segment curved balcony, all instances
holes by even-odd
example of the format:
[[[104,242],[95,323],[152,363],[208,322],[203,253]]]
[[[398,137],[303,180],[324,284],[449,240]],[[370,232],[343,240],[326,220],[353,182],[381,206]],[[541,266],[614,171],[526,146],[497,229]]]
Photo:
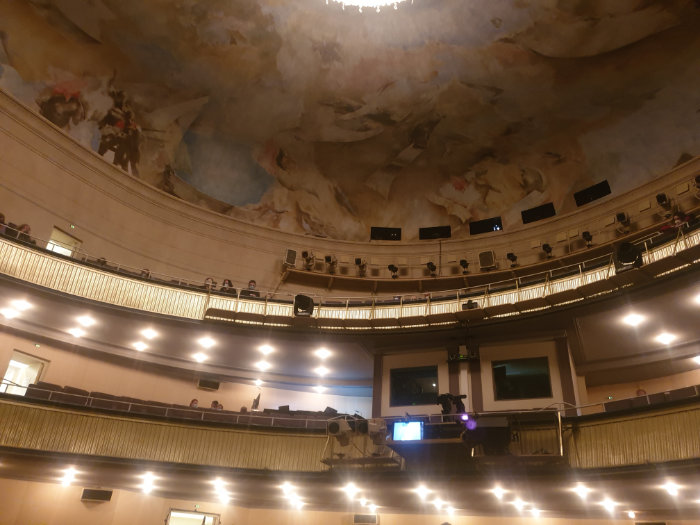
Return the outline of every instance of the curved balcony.
[[[313,316],[294,316],[293,294],[288,292],[265,293],[263,298],[246,296],[245,291],[234,294],[217,293],[202,286],[189,285],[180,280],[163,281],[151,278],[143,278],[128,269],[117,267],[107,269],[102,262],[91,264],[0,237],[0,272],[10,277],[67,294],[100,302],[168,316],[252,325],[309,327],[328,330],[372,330],[433,327],[447,327],[466,321],[515,315],[579,301],[653,279],[697,263],[700,258],[700,229],[686,229],[660,243],[657,236],[636,236],[644,265],[621,272],[616,271],[612,244],[599,247],[593,252],[582,251],[574,258],[550,261],[512,271],[461,277],[458,289],[427,292],[421,297],[401,295],[358,297],[316,297]],[[456,284],[452,278],[423,280],[435,285],[443,280],[445,287]],[[397,281],[389,279],[374,282],[386,286],[394,285]]]

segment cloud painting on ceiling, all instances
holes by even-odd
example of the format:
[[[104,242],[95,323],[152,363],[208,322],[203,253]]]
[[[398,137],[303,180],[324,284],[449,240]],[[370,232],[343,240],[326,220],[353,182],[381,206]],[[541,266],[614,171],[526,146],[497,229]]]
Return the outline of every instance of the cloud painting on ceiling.
[[[371,226],[402,227],[404,239],[416,239],[420,227],[450,224],[455,238],[468,236],[468,222],[501,215],[505,230],[523,228],[519,211],[552,201],[559,214],[574,210],[573,193],[606,178],[617,195],[667,172],[681,160],[700,154],[700,10],[690,0],[508,0],[415,0],[396,9],[360,13],[323,0],[151,0],[147,2],[116,0],[0,0],[0,87],[116,166],[175,196],[247,222],[296,233],[337,239],[367,241]]]

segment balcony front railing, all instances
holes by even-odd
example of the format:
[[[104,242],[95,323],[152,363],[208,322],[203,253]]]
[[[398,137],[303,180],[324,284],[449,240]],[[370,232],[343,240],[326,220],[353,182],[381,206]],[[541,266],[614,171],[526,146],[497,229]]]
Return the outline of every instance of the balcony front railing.
[[[143,278],[130,272],[106,269],[12,240],[0,237],[0,272],[10,277],[71,295],[113,305],[164,315],[190,319],[217,318],[217,315],[206,316],[208,311],[219,312],[219,318],[243,323],[287,326],[294,315],[293,299],[296,294],[289,292],[265,293],[262,298],[245,295],[245,290],[234,294],[217,293],[202,286],[184,285],[182,281],[165,282],[151,278]],[[335,297],[314,297],[316,307],[313,316],[321,328],[338,329],[393,328],[391,320],[404,320],[396,325],[404,327],[447,324],[454,322],[451,315],[470,309],[484,310],[486,317],[507,316],[583,299],[585,295],[558,298],[556,304],[548,298],[613,278],[617,275],[613,253],[567,266],[482,285],[409,296]],[[700,230],[685,231],[680,231],[676,237],[658,246],[651,237],[638,241],[645,266],[674,259],[675,263],[659,269],[659,276],[692,264],[700,258],[693,249],[700,245]],[[618,283],[595,294],[610,291],[630,283]],[[362,321],[376,321],[373,325]]]

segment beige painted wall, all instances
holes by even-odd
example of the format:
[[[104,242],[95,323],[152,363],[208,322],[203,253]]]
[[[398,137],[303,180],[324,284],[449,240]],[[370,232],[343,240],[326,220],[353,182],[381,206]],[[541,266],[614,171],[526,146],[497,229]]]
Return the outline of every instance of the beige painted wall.
[[[381,416],[402,416],[406,414],[439,414],[441,410],[438,404],[432,405],[400,406],[390,407],[390,369],[438,365],[438,393],[449,392],[449,385],[447,359],[447,350],[442,350],[429,350],[425,352],[396,355],[387,355],[383,357],[382,395],[381,406]]]
[[[64,386],[68,385],[88,390],[170,403],[188,404],[192,398],[197,398],[202,406],[209,406],[212,400],[217,400],[230,410],[237,410],[242,406],[250,407],[253,398],[261,393],[260,409],[289,405],[291,410],[323,410],[328,405],[342,412],[351,414],[357,412],[368,418],[371,413],[371,398],[330,395],[270,388],[234,383],[222,383],[219,391],[211,392],[197,389],[195,375],[190,379],[169,376],[164,372],[156,373],[142,369],[142,364],[135,360],[131,366],[114,364],[42,343],[40,348],[36,348],[33,341],[5,333],[0,333],[0,371],[5,374],[13,349],[50,361],[42,375],[42,380]]]
[[[515,410],[543,408],[563,401],[561,378],[557,363],[555,341],[514,342],[506,344],[494,345],[484,345],[480,347],[482,392],[484,411]],[[547,356],[550,373],[552,396],[548,398],[500,401],[494,400],[494,393],[492,369],[491,361],[518,358],[542,357]]]
[[[609,400],[607,396],[612,396],[615,400],[627,398],[636,397],[638,389],[644,389],[647,394],[651,394],[696,385],[700,385],[700,368],[697,369],[662,377],[629,383],[622,383],[600,386],[588,387],[587,391],[588,397],[588,403],[603,403]]]
[[[168,499],[122,490],[115,490],[109,503],[84,503],[80,501],[82,487],[74,486],[64,487],[59,484],[43,483],[0,479],[0,525],[162,525],[170,509],[194,510],[195,503],[200,505],[199,512],[220,514],[222,525],[256,525],[265,524],[288,525],[352,525],[351,514],[336,512],[251,509],[216,503]],[[454,525],[500,525],[504,523],[523,525],[609,525],[630,520],[588,519],[561,519],[541,517],[537,519],[510,517],[506,518],[492,517],[380,514],[380,525],[440,525],[446,521]],[[700,520],[674,520],[665,522],[669,525],[699,525]]]
[[[119,170],[57,130],[37,115],[0,91],[0,210],[13,222],[31,224],[35,236],[46,240],[55,225],[83,240],[83,248],[91,254],[138,268],[148,267],[151,271],[201,281],[210,274],[220,281],[227,276],[239,284],[254,278],[261,289],[274,289],[279,283],[282,259],[287,248],[313,250],[317,255],[334,254],[351,262],[357,256],[365,256],[382,269],[382,277],[389,278],[386,265],[403,259],[413,267],[412,277],[422,276],[426,260],[441,260],[453,268],[463,256],[474,263],[480,250],[493,249],[505,265],[505,253],[512,251],[519,255],[520,264],[538,261],[542,254],[538,243],[550,242],[556,255],[567,253],[571,241],[580,243],[580,231],[592,231],[596,243],[612,240],[616,235],[614,225],[608,223],[615,212],[625,209],[639,226],[647,226],[659,220],[653,196],[664,190],[686,208],[698,206],[691,190],[677,195],[679,183],[687,184],[700,170],[700,158],[630,193],[589,205],[573,213],[552,218],[517,232],[499,232],[472,239],[436,242],[400,243],[359,243],[332,241],[284,233],[244,223],[185,202],[164,193]],[[305,287],[282,285],[281,292],[305,291]],[[314,288],[318,295],[352,295]],[[642,202],[654,204],[639,212]],[[565,241],[555,241],[563,233]]]

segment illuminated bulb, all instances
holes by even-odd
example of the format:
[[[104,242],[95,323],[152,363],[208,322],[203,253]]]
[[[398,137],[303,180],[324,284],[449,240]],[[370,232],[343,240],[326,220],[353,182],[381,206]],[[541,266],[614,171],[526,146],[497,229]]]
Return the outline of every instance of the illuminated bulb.
[[[199,345],[206,349],[208,349],[212,347],[216,344],[216,341],[209,337],[203,337],[197,340],[197,341]]]
[[[261,379],[256,379],[254,382],[254,384],[258,387],[262,386],[263,382]]]
[[[201,363],[208,359],[208,356],[200,352],[199,352],[192,355],[192,358],[199,363]]]
[[[445,510],[446,510],[447,515],[452,516],[455,514],[455,510],[454,507],[450,506],[447,506]]]
[[[146,339],[151,340],[158,336],[158,332],[150,328],[147,328],[140,331],[141,335],[146,338]]]
[[[95,319],[88,315],[84,315],[77,318],[76,319],[79,324],[84,327],[88,327],[92,326],[96,323]]]
[[[700,355],[693,357],[693,361],[697,364],[700,365]]]
[[[255,364],[255,365],[259,370],[264,371],[268,370],[271,366],[271,364],[265,361],[260,361]]]
[[[261,345],[258,349],[262,354],[267,355],[268,355],[274,352],[274,348],[271,346],[267,344],[263,345]]]
[[[668,494],[675,497],[679,494],[679,490],[681,487],[673,482],[672,481],[668,481],[661,487],[666,490]]]
[[[320,366],[316,368],[315,367],[314,371],[316,374],[323,377],[329,373],[329,370],[326,368],[322,366]]]
[[[666,332],[663,332],[655,337],[655,340],[660,343],[666,345],[668,345],[674,341],[674,340],[678,337],[674,335]]]
[[[439,498],[436,498],[436,499],[432,501],[433,506],[435,506],[436,510],[440,511],[445,504],[445,502]]]
[[[541,512],[540,510],[536,508],[531,508],[530,511],[533,517],[537,518],[540,516]]]
[[[501,486],[495,486],[491,491],[497,499],[502,500],[504,495],[508,492],[500,487]]]
[[[368,508],[371,514],[376,514],[378,506],[374,504],[370,504]]]
[[[636,517],[636,513],[635,512],[630,510],[631,511],[627,511],[627,514],[628,518],[633,519],[637,518]]]
[[[74,337],[79,338],[85,335],[86,333],[85,331],[80,328],[76,327],[68,330],[67,331],[68,333]]]
[[[132,345],[135,349],[139,351],[143,351],[147,349],[148,347],[149,346],[145,343],[141,341],[137,341],[137,342],[132,343]]]
[[[354,483],[347,483],[343,488],[344,491],[349,499],[353,500],[357,494],[360,490]]]
[[[633,327],[637,327],[638,326],[645,321],[645,317],[641,315],[635,313],[631,313],[626,316],[622,319],[623,323]]]
[[[367,506],[368,502],[369,501],[365,498],[363,497],[359,499],[359,502],[361,506]]]
[[[324,348],[318,348],[314,353],[316,356],[323,360],[328,359],[326,358],[330,357],[331,353],[328,349]]]
[[[19,311],[13,308],[2,308],[4,309],[0,309],[0,314],[4,316],[7,319],[12,319],[17,317],[21,314],[20,313]]]
[[[216,478],[213,482],[216,495],[219,500],[222,504],[227,504],[230,502],[231,498],[230,494],[226,487],[227,483],[220,478]]]
[[[433,491],[429,489],[423,485],[419,485],[416,489],[413,490],[415,491],[421,500],[425,501],[430,493]]]
[[[10,303],[12,307],[21,312],[25,311],[33,307],[33,305],[25,300],[21,299],[19,300],[14,300]]]
[[[150,494],[154,487],[155,476],[151,472],[147,472],[142,476],[143,480],[141,487],[141,491],[145,494]]]
[[[695,303],[700,304],[700,294],[699,294],[695,296],[694,301]]]
[[[576,488],[572,489],[581,499],[585,501],[587,499],[588,495],[592,490],[582,483],[577,483]]]
[[[325,386],[318,385],[313,387],[313,389],[318,393],[322,393],[326,391],[327,389]]]
[[[519,512],[523,512],[522,511],[526,505],[526,502],[525,502],[519,498],[516,498],[512,503],[512,504]]]
[[[297,499],[292,502],[292,503],[296,510],[301,510],[305,504],[301,499]]]
[[[63,471],[64,473],[62,478],[61,479],[61,484],[64,486],[68,486],[75,480],[76,472],[77,472],[73,467],[69,467]]]
[[[606,511],[612,514],[615,510],[617,503],[610,499],[610,498],[607,497],[602,501],[599,503],[604,507]]]

